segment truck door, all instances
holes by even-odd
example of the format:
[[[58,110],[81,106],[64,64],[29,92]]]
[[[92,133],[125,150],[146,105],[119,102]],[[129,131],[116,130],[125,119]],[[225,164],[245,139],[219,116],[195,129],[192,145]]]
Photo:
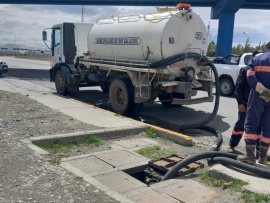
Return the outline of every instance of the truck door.
[[[52,47],[51,45],[52,51],[52,67],[56,66],[54,65],[61,62],[62,62],[62,40],[61,27],[54,27],[52,33]]]

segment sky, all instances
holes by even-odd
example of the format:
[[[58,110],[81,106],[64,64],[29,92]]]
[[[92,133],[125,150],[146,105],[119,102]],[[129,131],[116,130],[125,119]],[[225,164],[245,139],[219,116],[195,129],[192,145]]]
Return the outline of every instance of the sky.
[[[62,6],[58,5],[18,5],[0,4],[0,45],[3,45],[7,43],[15,43],[30,46],[45,46],[42,40],[42,30],[46,28],[52,27],[52,25],[64,22],[81,22],[81,16],[82,6],[70,6],[66,5]],[[240,9],[235,16],[235,23],[233,45],[242,44],[244,45],[247,39],[247,35],[250,38],[252,46],[259,45],[260,41],[262,43],[270,41],[270,22],[268,21],[270,14],[270,10],[256,10]],[[106,18],[112,16],[123,16],[141,14],[154,13],[157,9],[154,7],[137,7],[97,6],[84,6],[84,22],[95,23],[97,19]],[[210,33],[209,40],[213,40],[216,41],[218,28],[218,20],[210,19],[211,8],[192,7],[192,10],[201,16],[206,26],[209,24],[210,28],[209,33]],[[243,34],[244,31],[246,35]]]

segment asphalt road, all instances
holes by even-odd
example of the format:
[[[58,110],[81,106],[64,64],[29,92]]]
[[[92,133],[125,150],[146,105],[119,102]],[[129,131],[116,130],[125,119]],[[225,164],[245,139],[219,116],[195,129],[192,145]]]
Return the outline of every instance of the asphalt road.
[[[189,124],[203,121],[205,119],[210,115],[214,107],[214,103],[205,103],[187,106],[166,108],[158,102],[150,104],[146,104],[137,115],[133,115],[133,117],[139,120],[164,127],[170,129],[172,125],[178,125]],[[3,78],[7,79],[11,77],[15,77],[27,80],[42,87],[46,87],[51,91],[55,91],[54,84],[49,82],[48,71],[48,62],[39,62],[23,59],[14,59],[10,58],[8,59],[0,57],[1,59],[6,61],[10,68],[8,74],[3,74]],[[221,97],[220,100],[218,113],[214,119],[207,125],[217,128],[223,135],[224,142],[223,147],[225,149],[227,148],[232,129],[237,118],[237,104],[235,98]],[[80,93],[71,94],[70,97],[108,110],[112,110],[111,109],[108,99],[108,94],[102,92],[99,87],[89,87],[85,88],[80,88]],[[188,133],[193,136],[205,136],[207,133],[202,134],[195,131],[191,131],[187,130]],[[243,149],[244,145],[242,140],[239,147]],[[30,85],[24,88],[32,88],[32,85]]]
[[[18,58],[12,57],[5,57],[1,56],[0,59],[6,62],[9,68],[9,70],[8,75],[22,79],[32,79],[45,80],[49,80],[49,73],[50,65],[49,61],[31,60]]]

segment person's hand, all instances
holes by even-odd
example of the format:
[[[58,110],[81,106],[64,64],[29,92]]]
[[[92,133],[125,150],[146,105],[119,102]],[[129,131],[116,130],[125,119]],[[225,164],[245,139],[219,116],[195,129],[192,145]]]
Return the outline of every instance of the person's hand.
[[[260,98],[261,98],[267,102],[269,102],[270,100],[270,90],[266,88],[261,92]]]
[[[245,112],[246,110],[246,108],[244,104],[240,104],[239,106],[238,104],[238,108],[239,112]]]

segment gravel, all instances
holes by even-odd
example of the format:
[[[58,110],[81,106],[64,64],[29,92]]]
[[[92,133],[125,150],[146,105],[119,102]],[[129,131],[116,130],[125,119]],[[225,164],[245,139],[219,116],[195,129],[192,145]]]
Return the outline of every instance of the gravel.
[[[0,162],[0,202],[54,202],[118,202],[112,198],[88,183],[68,172],[59,166],[52,164],[53,157],[50,155],[36,155],[22,140],[37,136],[58,134],[94,130],[99,128],[95,126],[85,124],[70,117],[53,110],[31,99],[24,95],[0,91],[0,151],[1,155]]]

